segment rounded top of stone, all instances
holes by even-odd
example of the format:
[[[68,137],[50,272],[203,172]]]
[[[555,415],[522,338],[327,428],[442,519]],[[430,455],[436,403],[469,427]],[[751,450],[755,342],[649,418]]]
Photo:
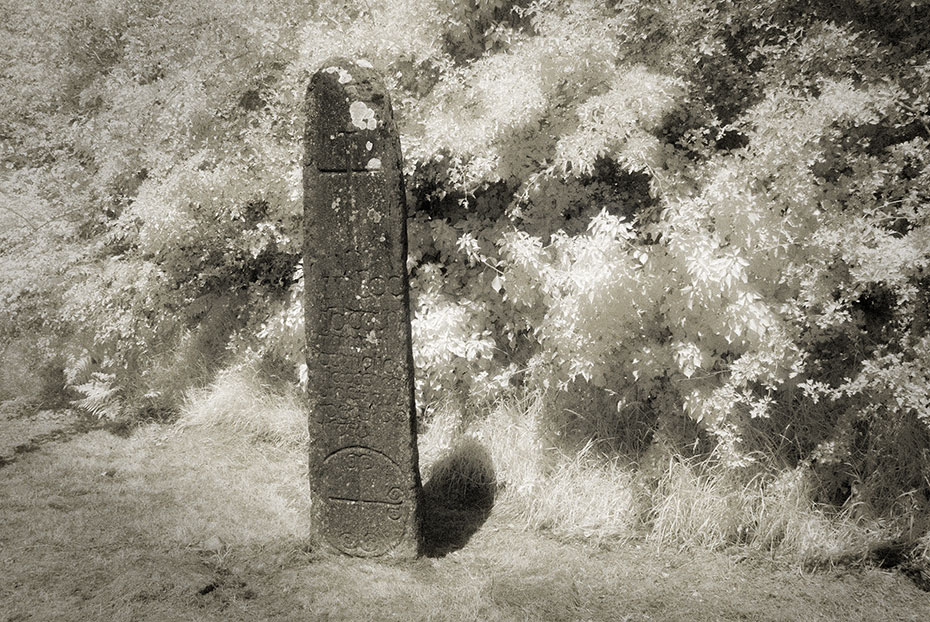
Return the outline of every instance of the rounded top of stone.
[[[364,59],[360,59],[354,60],[342,57],[332,57],[323,62],[316,73],[316,76],[332,76],[341,84],[349,84],[353,82],[370,82],[379,77],[372,64],[368,61]]]

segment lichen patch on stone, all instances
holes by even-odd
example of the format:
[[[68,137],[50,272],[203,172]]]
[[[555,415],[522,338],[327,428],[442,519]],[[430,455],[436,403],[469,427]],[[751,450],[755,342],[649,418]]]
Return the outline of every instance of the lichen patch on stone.
[[[342,68],[337,66],[331,66],[322,70],[326,73],[339,73],[338,82],[341,84],[345,84],[351,82],[353,79],[352,75],[349,72]]]
[[[380,158],[371,158],[366,165],[367,170],[380,170],[382,165]]]
[[[364,102],[360,101],[352,102],[349,108],[352,124],[361,129],[373,130],[377,128],[377,120],[375,116],[375,111]]]

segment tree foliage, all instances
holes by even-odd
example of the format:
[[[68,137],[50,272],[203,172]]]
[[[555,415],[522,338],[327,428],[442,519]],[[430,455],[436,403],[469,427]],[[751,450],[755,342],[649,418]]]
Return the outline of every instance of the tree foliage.
[[[164,383],[190,381],[189,366],[211,367],[227,351],[273,359],[296,375],[301,365],[300,167],[304,93],[311,73],[330,55],[366,58],[382,73],[391,92],[401,133],[411,205],[409,270],[413,289],[415,352],[421,403],[452,399],[474,408],[516,388],[563,396],[576,390],[608,396],[613,408],[580,416],[662,430],[685,418],[725,463],[738,467],[763,458],[787,465],[841,465],[846,483],[883,512],[895,504],[930,502],[930,339],[927,329],[930,246],[930,6],[926,1],[627,1],[393,0],[389,2],[38,1],[26,8],[6,0],[0,126],[4,235],[1,337],[8,344],[38,326],[66,337],[69,379],[77,387],[102,377],[129,398],[175,396]]]

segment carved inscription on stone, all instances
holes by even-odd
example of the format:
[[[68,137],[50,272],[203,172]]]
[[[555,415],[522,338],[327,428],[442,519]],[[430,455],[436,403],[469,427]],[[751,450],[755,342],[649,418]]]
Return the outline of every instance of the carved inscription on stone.
[[[406,271],[406,215],[399,143],[387,93],[370,65],[338,59],[327,62],[313,77],[307,95],[306,157],[304,165],[305,242],[304,247],[305,303],[311,420],[310,475],[315,508],[314,523],[323,541],[346,554],[361,556],[413,556],[417,554],[420,482],[417,461],[408,285]]]
[[[342,527],[336,534],[338,548],[347,553],[363,556],[378,555],[396,547],[403,538],[413,505],[399,484],[403,481],[403,475],[398,465],[386,455],[365,446],[351,446],[336,451],[323,461],[328,473],[324,519],[327,524]],[[361,528],[352,528],[361,524]]]

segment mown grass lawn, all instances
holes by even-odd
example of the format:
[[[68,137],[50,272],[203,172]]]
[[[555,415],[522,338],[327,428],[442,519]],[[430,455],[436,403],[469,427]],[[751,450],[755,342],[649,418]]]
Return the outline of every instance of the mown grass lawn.
[[[307,530],[308,495],[305,452],[242,439],[218,430],[149,425],[124,438],[98,430],[24,454],[0,470],[0,620],[497,620],[930,620],[930,598],[899,573],[873,569],[832,569],[808,574],[787,563],[757,557],[737,548],[726,552],[658,550],[635,539],[613,544],[563,540],[521,528],[514,499],[502,494],[490,514],[463,546],[440,556],[393,564],[319,556]]]

